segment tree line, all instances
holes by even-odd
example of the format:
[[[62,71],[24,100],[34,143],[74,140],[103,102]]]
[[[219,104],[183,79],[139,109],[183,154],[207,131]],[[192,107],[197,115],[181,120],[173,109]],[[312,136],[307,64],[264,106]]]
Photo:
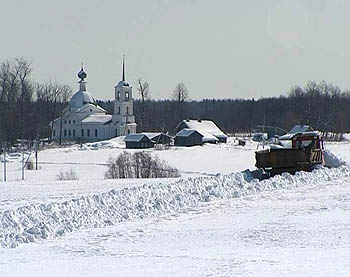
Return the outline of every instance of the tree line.
[[[350,91],[346,90],[342,91],[338,86],[324,81],[317,83],[310,80],[304,87],[298,86],[293,87],[284,95],[277,97],[264,97],[260,99],[204,99],[199,101],[189,100],[189,93],[184,83],[179,83],[166,100],[152,100],[150,91],[147,99],[140,98],[134,101],[134,111],[139,132],[146,131],[163,131],[174,134],[177,125],[184,119],[206,119],[213,120],[221,129],[227,133],[250,132],[256,129],[257,125],[276,126],[288,131],[296,124],[309,125],[315,129],[325,132],[342,133],[350,132]],[[111,112],[113,107],[111,101],[99,103]],[[151,85],[147,84],[148,90]]]
[[[296,124],[305,124],[310,125],[315,129],[327,132],[341,133],[350,132],[350,91],[342,90],[334,84],[325,82],[308,82],[304,87],[298,86],[293,87],[286,93],[278,97],[265,97],[258,99],[214,99],[190,100],[190,92],[182,81],[176,86],[172,92],[167,92],[168,99],[160,100],[152,99],[151,85],[141,78],[137,78],[135,88],[138,98],[134,100],[134,113],[138,126],[136,131],[141,132],[163,131],[174,135],[176,126],[184,119],[211,119],[226,133],[250,132],[258,125],[265,125],[276,126],[289,131]],[[0,62],[0,143],[6,143],[12,146],[18,139],[31,140],[37,137],[44,138],[51,138],[50,122],[59,116],[68,103],[72,94],[72,89],[68,86],[57,81],[36,82],[32,78],[32,64],[23,58],[11,59]],[[110,113],[113,113],[113,100],[96,102]]]
[[[32,140],[37,137],[45,138],[50,137],[51,132],[49,124],[51,120],[58,117],[69,99],[72,92],[71,88],[67,85],[54,81],[37,82],[32,79],[32,64],[28,61],[22,58],[18,58],[10,60],[6,60],[0,63],[0,144],[4,143],[8,145],[14,145],[17,139]]]

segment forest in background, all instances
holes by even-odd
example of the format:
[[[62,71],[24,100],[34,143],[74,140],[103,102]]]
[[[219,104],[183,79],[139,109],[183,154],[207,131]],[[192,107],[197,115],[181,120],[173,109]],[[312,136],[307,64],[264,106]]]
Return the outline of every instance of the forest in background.
[[[276,126],[289,131],[296,124],[305,124],[310,125],[315,129],[326,132],[343,133],[350,132],[350,92],[346,90],[341,90],[338,86],[324,81],[319,83],[310,81],[304,87],[298,86],[292,87],[285,95],[278,97],[265,97],[258,99],[214,99],[190,100],[190,93],[184,83],[180,82],[173,91],[164,93],[169,99],[159,100],[152,99],[151,85],[139,77],[134,88],[134,113],[138,127],[137,132],[149,131],[162,131],[174,134],[176,126],[184,119],[212,119],[225,133],[251,132],[258,125],[265,125]],[[63,108],[67,106],[73,91],[69,86],[57,81],[36,82],[31,76],[33,69],[31,63],[22,58],[7,60],[0,63],[0,142],[12,146],[18,139],[31,140],[38,138],[50,138],[51,134],[49,122],[60,116]],[[113,113],[113,101],[96,101],[110,113]]]
[[[164,131],[174,135],[176,126],[184,119],[206,119],[213,120],[221,129],[227,133],[251,132],[259,125],[266,125],[279,127],[288,131],[296,124],[309,125],[316,129],[324,132],[343,133],[350,132],[350,91],[343,91],[338,87],[332,84],[325,82],[318,83],[309,81],[305,87],[296,86],[290,89],[286,96],[274,97],[264,97],[260,99],[205,99],[198,101],[194,101],[186,100],[182,102],[175,97],[164,100],[155,100],[149,99],[145,101],[137,98],[134,102],[134,111],[139,132],[146,131]],[[99,101],[99,104],[110,112],[113,111],[113,101]]]

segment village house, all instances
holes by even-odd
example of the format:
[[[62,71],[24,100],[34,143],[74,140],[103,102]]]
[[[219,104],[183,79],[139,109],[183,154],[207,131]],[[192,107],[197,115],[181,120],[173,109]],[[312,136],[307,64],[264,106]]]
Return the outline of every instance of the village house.
[[[129,149],[152,148],[157,144],[166,145],[170,145],[170,142],[171,138],[169,135],[162,133],[139,133],[135,134],[131,134],[126,136],[124,140],[126,144],[126,148]]]
[[[226,143],[227,141],[227,135],[221,130],[219,128],[213,121],[207,120],[194,120],[186,119],[181,122],[176,128],[176,133],[178,134],[181,130],[185,128],[195,130],[202,135],[202,143],[215,143],[219,142]]]
[[[183,128],[185,129],[182,129],[176,134],[174,144],[176,146],[191,146],[202,145],[203,143],[203,135],[197,131],[193,129]]]

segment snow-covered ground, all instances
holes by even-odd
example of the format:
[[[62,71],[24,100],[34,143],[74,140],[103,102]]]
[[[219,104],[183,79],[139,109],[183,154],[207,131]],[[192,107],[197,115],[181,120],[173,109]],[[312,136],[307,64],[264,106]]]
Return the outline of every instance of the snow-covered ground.
[[[350,224],[348,220],[350,213],[350,167],[346,164],[337,168],[316,170],[310,173],[285,174],[264,181],[250,180],[241,171],[247,168],[254,169],[254,155],[257,145],[249,142],[245,147],[236,145],[231,139],[227,145],[206,145],[202,147],[180,148],[159,151],[149,150],[179,169],[183,175],[181,179],[134,180],[104,180],[105,164],[109,156],[116,156],[124,150],[120,139],[109,142],[85,145],[81,150],[77,145],[67,148],[46,150],[39,153],[40,171],[25,171],[26,180],[21,182],[20,157],[12,157],[8,164],[8,183],[0,182],[0,244],[0,276],[203,276],[272,275],[347,276],[350,272]],[[350,161],[350,143],[327,143],[327,149],[345,161]],[[56,181],[57,173],[74,168],[80,179],[76,181]]]

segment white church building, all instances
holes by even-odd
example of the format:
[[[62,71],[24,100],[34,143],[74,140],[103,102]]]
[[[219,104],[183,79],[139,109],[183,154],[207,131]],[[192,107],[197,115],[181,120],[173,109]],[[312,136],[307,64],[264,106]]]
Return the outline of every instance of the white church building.
[[[93,97],[86,89],[86,81],[84,81],[87,76],[86,72],[82,68],[78,75],[80,79],[79,84],[79,91],[76,92],[71,99],[68,106],[62,112],[62,116],[56,119],[51,122],[53,140],[60,141],[96,141],[108,139],[119,136],[136,133],[136,127],[135,118],[133,114],[133,108],[132,87],[125,80],[125,64],[123,58],[123,66],[122,79],[115,87],[114,111],[112,115],[98,105]]]

